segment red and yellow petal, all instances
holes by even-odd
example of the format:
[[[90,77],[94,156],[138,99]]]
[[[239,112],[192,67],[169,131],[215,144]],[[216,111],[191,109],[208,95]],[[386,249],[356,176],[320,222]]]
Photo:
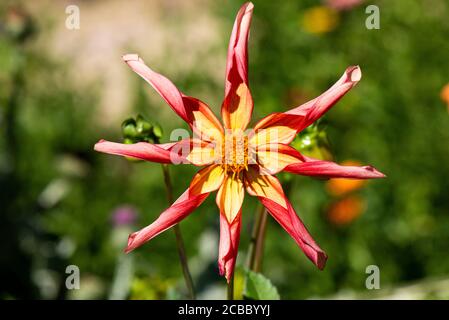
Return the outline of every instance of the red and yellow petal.
[[[137,232],[132,233],[129,237],[127,247],[125,250],[127,253],[135,249],[176,224],[182,220],[200,205],[207,197],[209,193],[197,194],[193,194],[188,188],[178,199],[178,200],[162,213],[153,223]]]
[[[304,117],[296,115],[288,115],[280,113],[273,113],[262,119],[255,125],[253,132],[250,133],[249,139],[249,143],[256,145],[272,144],[276,143],[289,144],[295,137],[297,133],[297,129],[304,121]]]
[[[257,149],[257,161],[260,166],[268,173],[273,175],[281,171],[286,167],[291,164],[296,163],[302,159],[302,155],[298,151],[292,147],[284,144],[266,144],[268,145],[259,146]]]
[[[304,129],[317,120],[322,116],[334,105],[351,89],[360,81],[362,74],[359,66],[352,66],[347,68],[339,80],[330,88],[318,97],[298,107],[292,109],[284,113],[286,115],[298,115],[303,116],[307,119],[297,128],[298,132]]]
[[[230,223],[234,220],[241,208],[244,198],[244,189],[242,180],[241,175],[226,174],[223,182],[217,193],[216,200],[217,205],[222,213],[224,214]]]
[[[141,58],[136,54],[128,54],[122,57],[129,67],[153,87],[174,111],[193,128],[194,127],[197,134],[216,139],[220,139],[223,131],[221,124],[207,105],[199,100],[188,96],[179,91],[175,85],[167,78],[149,68]]]
[[[183,96],[183,100],[187,110],[187,112],[192,129],[197,138],[206,141],[221,141],[224,134],[223,128],[220,122],[210,108],[203,102],[197,99],[185,96]]]
[[[222,106],[222,114],[224,126],[228,129],[239,130],[244,131],[250,122],[253,108],[253,100],[249,89],[244,82],[240,82],[239,84],[235,86],[233,85],[229,94],[226,96]]]
[[[151,85],[160,95],[167,103],[181,118],[187,122],[189,122],[187,111],[183,101],[182,94],[170,80],[158,73],[149,68],[141,58],[136,54],[127,54],[123,56],[124,62],[135,72]]]
[[[234,24],[229,43],[228,49],[226,71],[225,96],[227,96],[233,84],[235,85],[237,80],[248,84],[248,46],[249,32],[252,16],[254,6],[251,2],[247,2],[242,6],[237,14]]]
[[[324,268],[327,260],[327,255],[316,243],[301,220],[296,213],[288,200],[285,199],[287,206],[283,207],[276,202],[268,198],[263,197],[259,197],[259,199],[271,215],[284,229],[291,236],[306,255],[321,271]]]
[[[245,173],[245,186],[247,191],[250,195],[267,198],[277,203],[283,207],[287,208],[287,204],[285,200],[285,196],[280,183],[278,179],[272,175],[266,174],[261,174],[261,169],[257,166],[250,166],[248,170]]]
[[[181,155],[172,151],[172,148],[177,145],[176,143],[172,144],[152,144],[144,142],[141,142],[133,144],[124,144],[112,142],[104,140],[101,140],[95,144],[94,149],[99,152],[116,155],[134,158],[147,161],[159,163],[180,163],[185,162]]]
[[[327,257],[325,253],[319,247],[315,242],[297,215],[284,193],[281,185],[277,178],[270,175],[260,175],[258,170],[254,166],[246,173],[245,180],[245,184],[248,192],[252,195],[257,196],[262,203],[279,224],[289,233],[310,260],[320,269],[324,268]]]
[[[194,176],[190,185],[190,189],[192,194],[197,194],[208,193],[216,190],[220,188],[223,183],[225,176],[224,170],[221,165],[211,165],[202,169]]]
[[[241,212],[240,210],[232,223],[229,222],[226,216],[222,212],[220,215],[220,230],[219,253],[218,263],[220,275],[224,275],[229,283],[234,271],[235,265],[238,252],[238,248],[240,236],[241,222]]]
[[[284,170],[287,172],[303,175],[326,178],[342,178],[365,179],[385,178],[385,175],[371,166],[342,166],[330,161],[326,161],[318,160],[307,157],[305,157],[306,162],[298,162],[287,166]]]
[[[238,12],[231,35],[229,43],[226,69],[225,90],[225,98],[222,105],[221,111],[224,124],[227,129],[245,130],[250,121],[253,108],[253,100],[249,89],[248,78],[248,48],[249,30],[252,17],[253,7],[253,3],[245,3]]]
[[[298,107],[292,109],[284,113],[273,113],[264,118],[257,123],[252,134],[251,143],[255,144],[278,143],[289,144],[294,138],[296,134],[317,120],[329,110],[334,105],[352,88],[358,83],[361,78],[361,72],[359,66],[353,66],[346,69],[342,77],[330,88],[318,97]]]

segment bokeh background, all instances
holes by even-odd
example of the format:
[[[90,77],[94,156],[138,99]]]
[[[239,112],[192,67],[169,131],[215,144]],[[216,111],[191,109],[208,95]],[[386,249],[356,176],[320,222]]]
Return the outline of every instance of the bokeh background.
[[[139,113],[149,120],[161,124],[166,142],[172,129],[185,126],[157,94],[120,60],[123,53],[138,52],[152,68],[169,77],[182,91],[208,102],[217,114],[223,95],[226,49],[234,18],[242,1],[171,0],[127,1],[5,1],[0,6],[0,299],[103,299],[174,299],[186,296],[172,231],[164,233],[128,256],[122,253],[128,233],[151,223],[167,205],[161,168],[159,164],[140,163],[93,152],[93,145],[101,138],[121,142],[121,121]],[[349,1],[349,6],[340,6],[344,1],[293,0],[280,2],[255,0],[250,46],[250,83],[255,102],[254,119],[296,106],[316,96],[332,85],[349,65],[361,65],[363,80],[326,115],[319,127],[298,138],[297,146],[317,157],[332,158],[338,162],[370,164],[387,174],[387,179],[361,183],[345,180],[319,180],[295,176],[280,177],[289,185],[290,200],[321,247],[330,255],[325,271],[316,270],[289,236],[270,217],[267,229],[262,273],[277,287],[282,299],[325,298],[449,298],[449,87],[444,88],[449,81],[449,2],[445,0],[407,1]],[[225,298],[225,280],[218,275],[218,213],[212,197],[181,224],[192,272],[200,298]],[[236,279],[237,296],[241,291],[251,229],[258,203],[248,196],[244,204],[242,233]],[[170,168],[176,195],[186,189],[196,169],[187,165]],[[365,9],[370,3],[380,7],[380,30],[367,30]],[[371,264],[380,268],[381,290],[365,289],[366,269]],[[77,265],[81,273],[80,290],[66,290],[66,266]],[[73,4],[80,8],[80,30],[66,29],[66,6]]]

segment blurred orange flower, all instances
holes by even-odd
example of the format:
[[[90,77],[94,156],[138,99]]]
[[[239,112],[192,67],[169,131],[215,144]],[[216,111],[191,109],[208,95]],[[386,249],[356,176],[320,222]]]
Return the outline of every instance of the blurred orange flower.
[[[306,10],[303,15],[302,20],[302,26],[307,32],[315,34],[320,34],[329,32],[335,29],[339,22],[339,18],[338,14],[336,10],[329,7],[323,6],[317,6]]]
[[[443,101],[447,104],[448,110],[449,112],[449,83],[445,85],[441,91],[440,96]]]
[[[352,222],[360,216],[364,211],[366,207],[366,203],[361,197],[353,195],[339,200],[331,205],[327,213],[329,221],[336,225],[346,225]]]
[[[366,180],[360,180],[341,178],[336,179],[329,179],[326,185],[326,188],[329,193],[334,196],[340,196],[362,188],[366,184]],[[349,166],[360,166],[360,162],[352,160],[348,160],[343,162],[342,161],[342,165]]]

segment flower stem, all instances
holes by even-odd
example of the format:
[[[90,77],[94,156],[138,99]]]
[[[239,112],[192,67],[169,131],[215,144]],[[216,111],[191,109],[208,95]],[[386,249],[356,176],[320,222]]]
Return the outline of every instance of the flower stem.
[[[227,285],[227,300],[234,300],[234,273],[232,273],[231,277]]]
[[[195,300],[195,292],[192,278],[189,270],[184,242],[179,224],[175,224],[173,228],[176,240],[177,248],[185,282],[186,286],[188,290],[190,299]],[[172,185],[168,166],[169,165],[163,164],[162,167],[167,194],[167,199],[170,205],[174,202]]]
[[[249,269],[256,272],[260,272],[261,270],[263,255],[264,243],[267,224],[267,212],[264,206],[260,206],[256,218],[253,228],[250,243],[248,265]]]

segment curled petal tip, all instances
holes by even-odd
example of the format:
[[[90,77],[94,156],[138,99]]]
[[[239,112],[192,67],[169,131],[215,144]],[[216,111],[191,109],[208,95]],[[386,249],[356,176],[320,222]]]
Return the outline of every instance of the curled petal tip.
[[[316,264],[319,270],[323,270],[326,264],[328,257],[325,252],[318,252],[317,257],[317,259]]]
[[[136,232],[129,235],[128,240],[127,246],[124,251],[126,253],[128,253],[135,249],[134,242],[135,237],[137,236],[137,232]]]
[[[373,175],[369,178],[386,178],[386,175],[376,169],[372,166],[364,166],[363,168],[367,171],[368,171]]]
[[[142,59],[140,58],[138,54],[126,54],[122,56],[123,61],[127,63],[133,61],[142,61]]]
[[[357,82],[361,80],[362,74],[360,67],[358,65],[356,66],[352,66],[348,68],[347,68],[346,72],[351,82]]]
[[[232,276],[233,271],[228,269],[226,266],[226,261],[220,261],[219,264],[219,275],[225,277],[228,284],[229,284],[230,280]]]
[[[253,10],[254,6],[254,5],[252,2],[248,2],[244,5],[246,5],[246,12],[248,12],[252,10]]]
[[[104,143],[106,140],[102,139],[100,139],[94,146],[94,150],[96,151],[100,151],[100,144]]]

